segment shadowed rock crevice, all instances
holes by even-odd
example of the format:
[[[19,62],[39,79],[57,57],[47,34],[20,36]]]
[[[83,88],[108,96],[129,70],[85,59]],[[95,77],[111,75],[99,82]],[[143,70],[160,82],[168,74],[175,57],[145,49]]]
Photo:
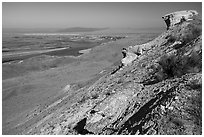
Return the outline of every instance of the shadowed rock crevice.
[[[151,114],[148,114],[154,109],[159,106],[162,102],[163,101],[167,101],[168,98],[172,98],[173,96],[173,92],[175,91],[175,87],[173,87],[167,91],[163,92],[160,92],[160,93],[156,95],[156,97],[147,102],[144,106],[143,106],[132,116],[125,122],[119,130],[117,134],[122,134],[123,130],[124,131],[133,135],[137,132],[139,131],[139,134],[143,134],[145,133],[147,129],[143,129],[144,124],[148,122],[151,118]]]
[[[83,119],[77,123],[77,124],[73,129],[79,134],[85,135],[88,134],[92,134],[94,133],[87,131],[89,130],[84,129],[84,128],[86,124],[86,120],[88,119],[85,118]]]

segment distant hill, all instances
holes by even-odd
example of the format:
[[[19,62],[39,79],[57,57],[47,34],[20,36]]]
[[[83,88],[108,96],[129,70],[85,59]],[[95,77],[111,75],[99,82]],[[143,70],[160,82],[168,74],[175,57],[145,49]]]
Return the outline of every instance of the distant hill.
[[[2,28],[2,32],[5,33],[54,33],[58,30],[60,29],[58,28]]]
[[[68,28],[59,30],[58,32],[89,32],[102,30],[109,29],[107,28],[90,28],[76,27],[71,27],[73,28]]]

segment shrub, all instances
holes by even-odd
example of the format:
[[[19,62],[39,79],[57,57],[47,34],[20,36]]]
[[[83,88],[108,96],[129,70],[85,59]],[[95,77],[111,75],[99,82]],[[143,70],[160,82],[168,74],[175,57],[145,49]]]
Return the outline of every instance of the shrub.
[[[78,102],[79,104],[83,104],[85,101],[89,99],[89,97],[84,95]]]
[[[193,40],[199,36],[200,35],[201,35],[202,30],[197,26],[196,26],[192,24],[188,24],[186,28],[187,29],[184,29],[181,33],[181,35],[179,39],[183,42],[185,43],[183,44],[185,44]]]
[[[188,56],[176,55],[165,55],[161,57],[158,63],[161,65],[163,72],[164,73],[166,74],[168,78],[176,76],[180,77],[181,76],[187,73],[197,73],[201,71],[202,71],[202,56],[196,53],[190,53],[192,54]]]
[[[168,37],[168,42],[171,43],[175,42],[176,41],[176,37],[171,35]]]
[[[177,69],[178,71],[178,64],[177,66],[178,57],[177,57],[174,55],[169,56],[167,55],[163,55],[165,56],[161,57],[159,62],[158,62],[161,66],[163,70],[164,73],[167,74],[168,77],[174,77],[176,74],[175,75],[176,71]]]
[[[172,29],[170,34],[172,35],[168,36],[167,35],[168,42],[172,43],[176,41],[180,41],[184,44],[186,44],[190,42],[196,38],[201,35],[202,31],[202,27],[201,23],[190,22],[192,23],[187,22],[186,24],[186,22],[184,23],[183,24],[176,27]]]
[[[96,93],[95,93],[91,95],[91,99],[96,99],[100,96]]]

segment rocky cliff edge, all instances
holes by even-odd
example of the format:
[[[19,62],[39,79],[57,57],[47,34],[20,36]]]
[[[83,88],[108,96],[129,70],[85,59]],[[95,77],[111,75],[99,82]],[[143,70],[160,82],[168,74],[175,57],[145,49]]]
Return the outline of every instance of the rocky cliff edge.
[[[102,77],[93,84],[77,90],[71,87],[67,89],[75,95],[84,92],[83,96],[79,96],[78,103],[70,104],[71,97],[63,97],[51,105],[39,112],[34,116],[18,126],[25,127],[21,134],[99,134],[118,135],[122,134],[127,135],[146,135],[186,134],[190,135],[195,134],[202,134],[202,56],[202,52],[201,19],[197,18],[197,11],[181,11],[165,15],[163,18],[167,25],[167,30],[155,39],[146,44],[132,46],[122,51],[124,57],[120,66],[116,69]],[[31,122],[34,117],[37,122]],[[47,115],[39,115],[43,113]]]

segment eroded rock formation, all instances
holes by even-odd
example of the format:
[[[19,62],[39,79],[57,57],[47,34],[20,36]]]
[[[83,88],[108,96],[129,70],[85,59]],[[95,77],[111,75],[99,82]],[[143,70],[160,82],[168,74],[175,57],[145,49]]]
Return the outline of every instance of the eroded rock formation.
[[[164,20],[167,26],[167,29],[171,28],[175,25],[181,23],[185,21],[189,21],[192,20],[192,17],[198,15],[197,11],[193,10],[186,10],[184,11],[180,11],[171,13],[166,15],[162,17]]]
[[[157,38],[152,41],[151,42],[140,45],[131,46],[122,50],[123,58],[121,61],[123,65],[127,66],[129,64],[136,59],[141,55],[144,53],[142,52],[152,49],[153,46],[155,46],[155,44],[160,44],[166,39],[163,39]],[[198,14],[197,11],[193,10],[188,10],[184,11],[179,11],[168,14],[162,17],[164,20],[167,26],[167,30],[170,28],[174,27],[176,24],[180,24],[184,22],[185,22],[183,26],[186,28],[185,25],[189,25],[188,21],[192,21],[194,17],[195,19]],[[184,39],[180,39],[180,41],[174,41],[176,42],[171,45],[173,46],[177,46],[182,45],[182,40]],[[178,34],[183,35],[183,33],[187,33],[189,32],[184,32],[184,30],[183,30]],[[174,37],[179,37],[177,36],[171,36]]]
[[[122,61],[123,64],[122,69],[118,69],[106,74],[90,86],[86,86],[77,90],[69,86],[68,92],[73,94],[68,96],[64,96],[55,102],[43,108],[36,110],[35,115],[28,116],[28,120],[14,128],[22,134],[93,134],[97,135],[106,134],[110,135],[115,134],[134,135],[177,134],[202,134],[202,98],[201,94],[202,90],[202,47],[201,24],[201,20],[197,19],[196,20],[184,21],[177,25],[171,26],[172,28],[163,33],[151,42],[142,45],[138,45],[122,50],[125,57]],[[183,12],[177,12],[173,14],[179,17],[185,15]],[[78,97],[77,103],[71,103],[74,95]]]

